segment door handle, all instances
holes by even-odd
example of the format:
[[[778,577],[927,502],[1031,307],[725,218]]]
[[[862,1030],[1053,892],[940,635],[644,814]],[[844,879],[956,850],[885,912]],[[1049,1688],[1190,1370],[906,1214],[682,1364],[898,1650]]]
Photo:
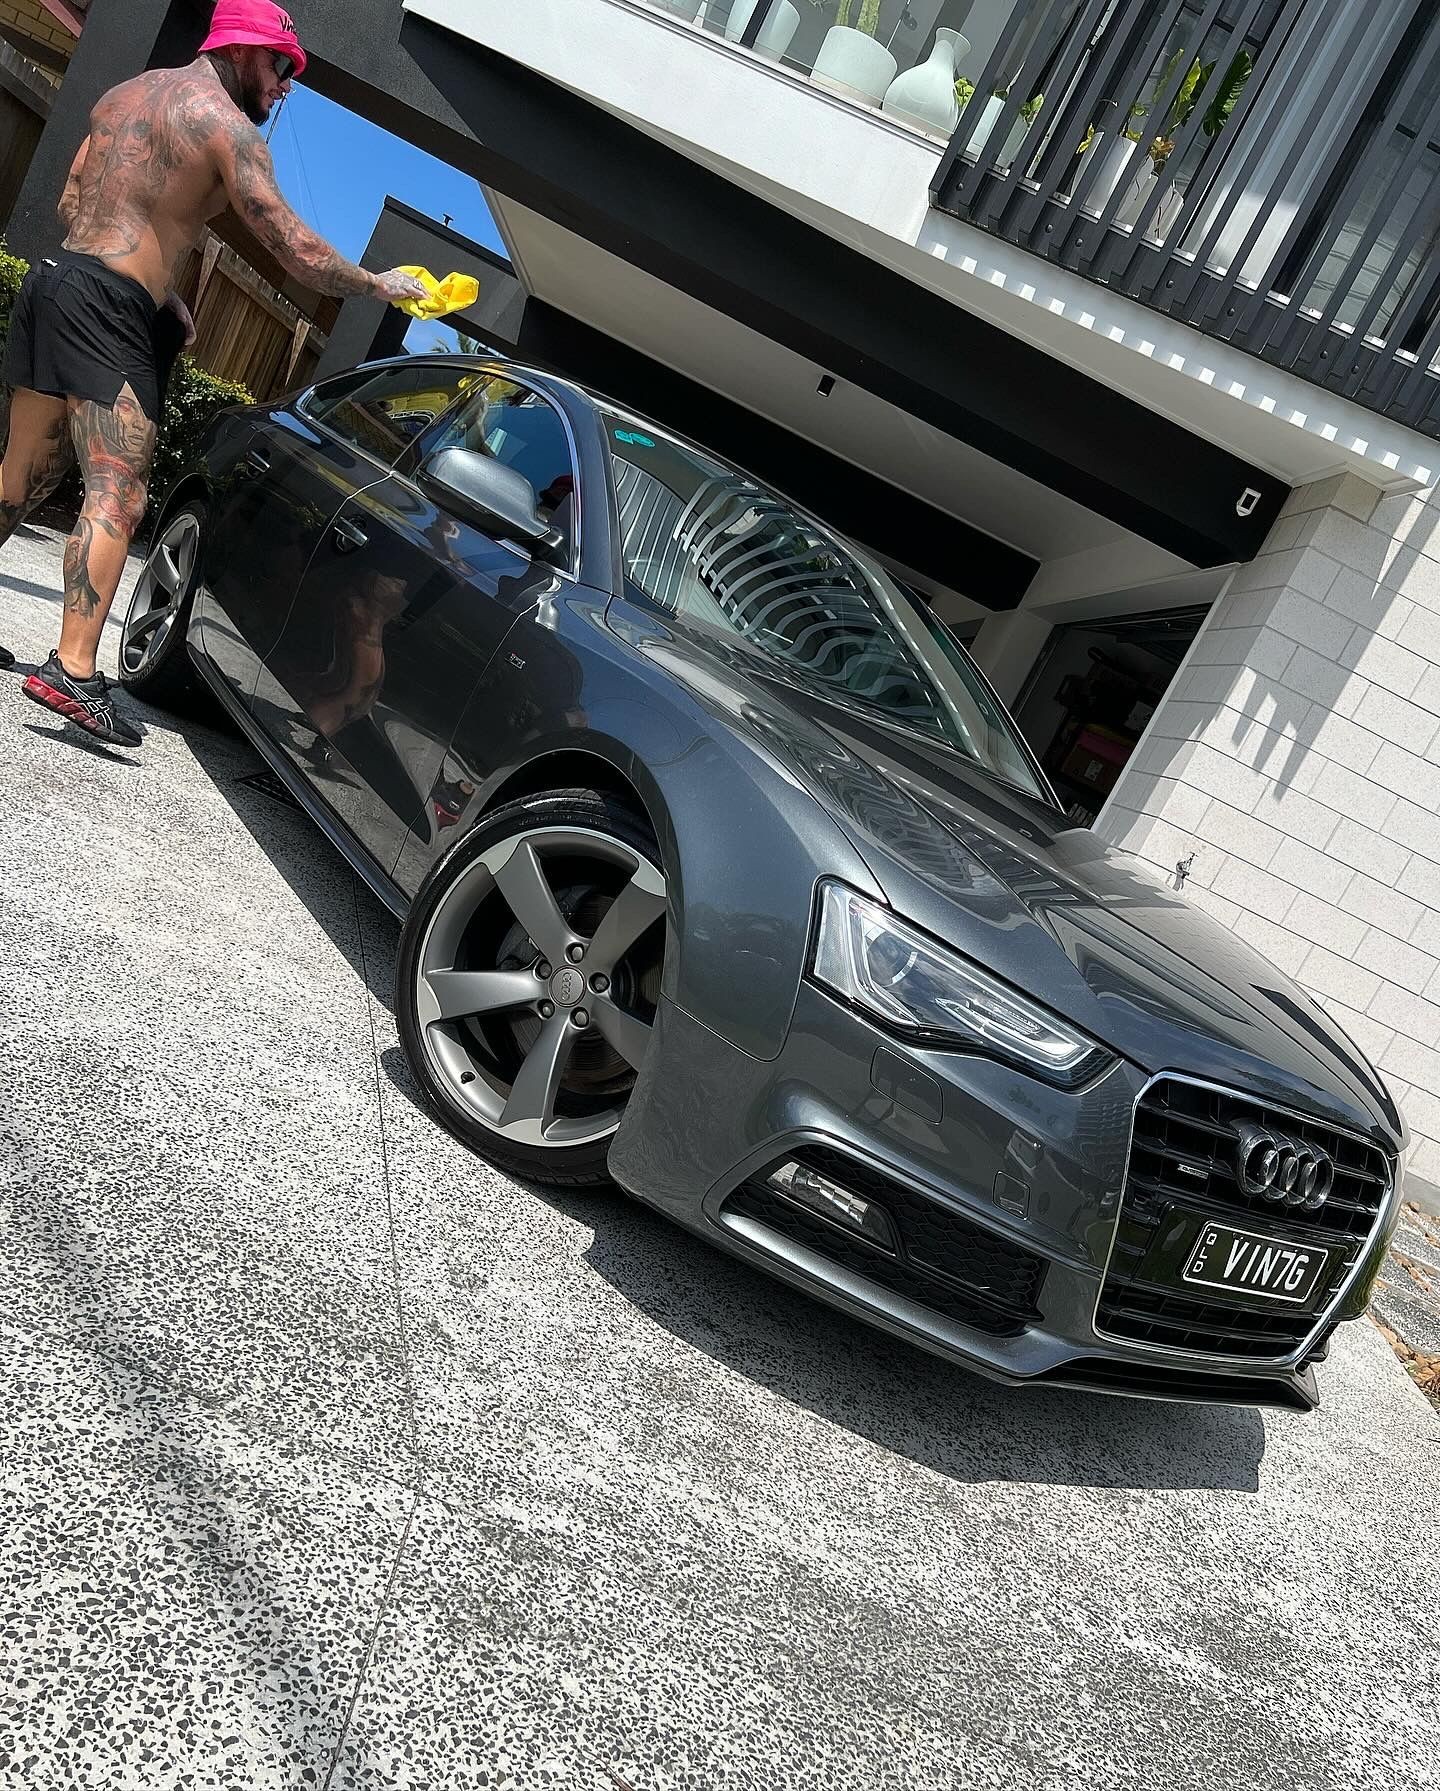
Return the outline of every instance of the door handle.
[[[369,535],[354,524],[342,518],[333,525],[332,536],[336,551],[349,552],[368,545]]]
[[[252,446],[246,454],[246,464],[254,473],[261,474],[268,472],[271,468],[271,456],[269,450],[259,446]]]

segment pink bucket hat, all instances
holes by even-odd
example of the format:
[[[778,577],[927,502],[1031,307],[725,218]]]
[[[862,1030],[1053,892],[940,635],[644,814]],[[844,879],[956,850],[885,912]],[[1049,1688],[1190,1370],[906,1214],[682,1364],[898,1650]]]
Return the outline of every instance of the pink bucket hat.
[[[200,48],[200,53],[235,45],[252,45],[279,51],[291,57],[296,66],[296,76],[304,75],[307,58],[298,38],[293,20],[287,12],[269,0],[220,0],[215,9],[210,34]]]

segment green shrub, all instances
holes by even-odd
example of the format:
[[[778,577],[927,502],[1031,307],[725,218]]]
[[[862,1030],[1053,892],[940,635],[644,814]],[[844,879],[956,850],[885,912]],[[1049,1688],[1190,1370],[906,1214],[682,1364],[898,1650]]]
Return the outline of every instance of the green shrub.
[[[152,493],[159,502],[192,458],[206,429],[217,414],[230,407],[252,403],[251,394],[243,385],[217,377],[200,368],[187,356],[180,356],[170,380],[151,482]]]
[[[217,413],[229,407],[253,402],[245,386],[213,376],[182,355],[175,365],[168,389],[150,484],[153,498],[159,502],[191,459],[207,426]],[[0,237],[0,356],[3,352],[14,301],[29,266],[9,253]],[[82,495],[78,474],[67,479],[52,501],[57,508],[78,510]],[[8,394],[0,393],[0,440],[7,427]]]
[[[26,263],[8,252],[3,237],[0,237],[0,345],[8,331],[9,321],[14,302],[29,266]]]

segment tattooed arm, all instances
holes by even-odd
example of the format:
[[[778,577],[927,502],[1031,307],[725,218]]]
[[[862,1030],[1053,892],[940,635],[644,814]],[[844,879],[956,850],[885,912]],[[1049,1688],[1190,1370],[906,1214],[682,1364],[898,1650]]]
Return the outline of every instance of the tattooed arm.
[[[388,300],[425,296],[422,285],[397,271],[375,275],[350,262],[301,220],[279,192],[270,151],[253,125],[239,117],[224,120],[215,138],[221,177],[234,211],[286,270],[312,290],[332,297],[366,296]]]
[[[80,205],[80,183],[90,146],[90,139],[88,134],[75,156],[56,210],[67,235],[73,229]]]

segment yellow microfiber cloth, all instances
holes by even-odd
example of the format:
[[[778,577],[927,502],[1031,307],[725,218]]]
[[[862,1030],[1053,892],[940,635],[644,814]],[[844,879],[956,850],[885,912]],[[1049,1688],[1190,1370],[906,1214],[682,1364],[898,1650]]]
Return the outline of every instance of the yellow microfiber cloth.
[[[423,320],[435,320],[475,305],[479,299],[480,284],[477,278],[452,272],[443,280],[438,280],[425,268],[407,265],[399,270],[420,281],[427,288],[427,298],[394,301],[398,307],[413,317]]]

